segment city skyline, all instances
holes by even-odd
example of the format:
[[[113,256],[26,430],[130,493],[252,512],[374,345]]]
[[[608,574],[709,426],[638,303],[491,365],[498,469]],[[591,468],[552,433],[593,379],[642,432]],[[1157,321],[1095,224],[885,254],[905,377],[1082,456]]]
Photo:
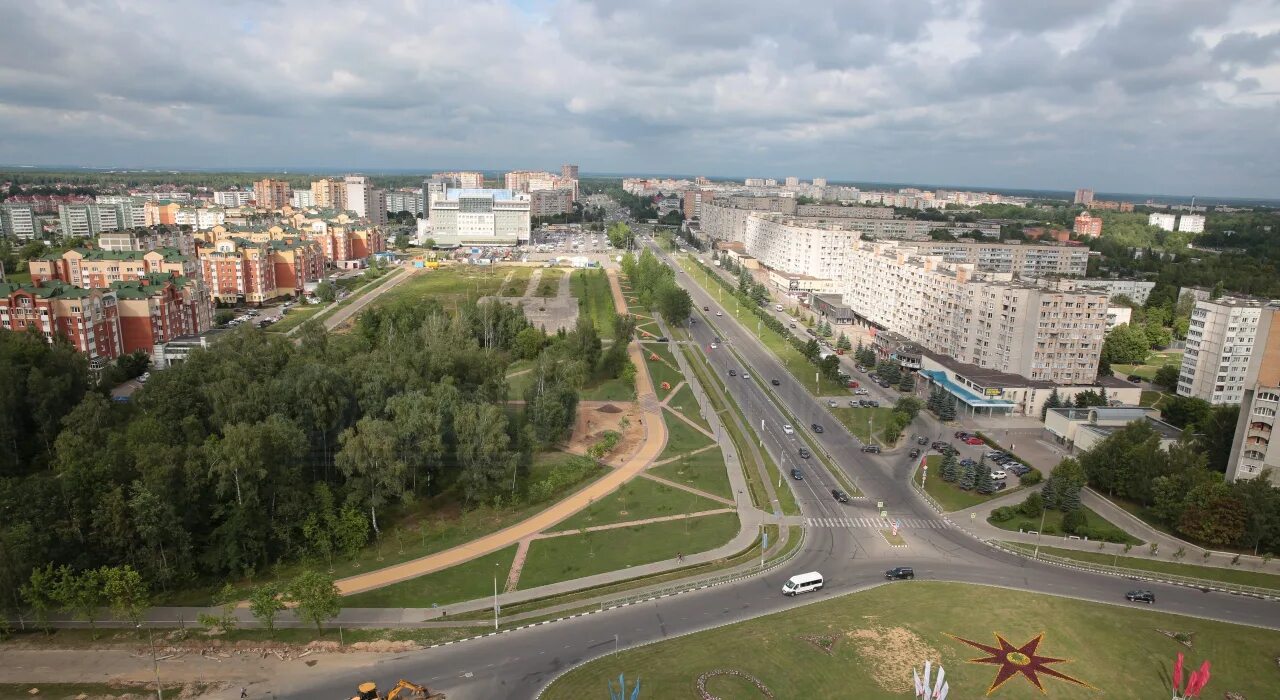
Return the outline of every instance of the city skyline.
[[[845,181],[1005,183],[1004,187],[1269,197],[1280,184],[1280,170],[1265,156],[1280,147],[1273,125],[1280,86],[1280,17],[1274,2],[1055,2],[1026,9],[1018,2],[914,2],[909,6],[815,4],[804,16],[782,7],[701,4],[610,7],[579,2],[306,4],[285,1],[268,5],[191,6],[176,14],[160,3],[62,5],[37,3],[10,8],[0,36],[0,106],[9,128],[0,139],[0,162],[162,168],[333,167],[336,152],[356,170],[413,168],[420,163],[457,163],[484,170],[578,161],[602,172],[783,173]],[[192,25],[219,41],[214,51],[191,40]]]

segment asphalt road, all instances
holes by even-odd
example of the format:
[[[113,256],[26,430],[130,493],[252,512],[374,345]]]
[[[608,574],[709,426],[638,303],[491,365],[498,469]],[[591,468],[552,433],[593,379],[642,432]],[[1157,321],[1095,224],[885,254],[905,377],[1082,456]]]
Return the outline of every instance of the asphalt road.
[[[363,678],[331,677],[318,666],[314,684],[287,688],[253,688],[256,697],[271,690],[277,698],[347,698],[357,683],[370,678],[388,686],[401,676],[445,692],[451,700],[490,698],[531,698],[561,673],[578,664],[629,647],[702,630],[827,599],[875,585],[914,585],[910,582],[884,583],[883,570],[898,565],[913,565],[918,580],[943,580],[992,585],[1127,606],[1122,593],[1136,585],[1118,578],[1048,566],[998,552],[954,528],[917,528],[904,531],[911,546],[892,550],[874,528],[809,527],[803,549],[783,571],[722,586],[555,623],[404,655],[371,666]],[[784,368],[710,296],[680,274],[676,275],[692,295],[697,308],[708,307],[715,329],[704,319],[692,325],[691,334],[706,349],[717,335],[719,348],[707,352],[712,366],[753,427],[760,431],[764,446],[785,472],[799,464],[805,477],[802,481],[783,480],[794,489],[805,517],[871,517],[879,500],[893,517],[936,521],[939,517],[914,494],[908,482],[914,462],[903,449],[875,456],[860,452],[860,446]],[[1270,602],[1147,582],[1140,587],[1155,591],[1158,610],[1280,629],[1280,606]],[[788,422],[827,452],[867,496],[847,504],[836,503],[829,494],[839,484],[815,459],[799,459],[800,436],[784,435],[781,425]],[[827,581],[823,590],[795,598],[781,596],[781,585],[791,574],[819,570]],[[780,387],[770,387],[797,419],[789,420],[753,377],[779,380]],[[923,414],[910,430],[929,436],[943,435],[942,425]],[[727,376],[730,368],[740,373],[745,368],[753,374],[752,380]],[[815,421],[826,428],[820,435],[809,431]],[[889,400],[889,395],[872,386],[874,397]],[[614,673],[635,669],[613,668]]]

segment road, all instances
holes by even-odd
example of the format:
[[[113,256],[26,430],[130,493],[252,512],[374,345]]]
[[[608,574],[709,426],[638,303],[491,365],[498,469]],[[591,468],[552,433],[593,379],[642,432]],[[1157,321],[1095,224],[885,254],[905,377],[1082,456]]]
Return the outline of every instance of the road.
[[[878,455],[863,454],[858,444],[749,332],[745,331],[714,298],[680,273],[676,276],[690,292],[697,308],[708,307],[708,317],[691,325],[691,335],[706,349],[717,335],[719,348],[707,351],[712,366],[755,429],[761,427],[764,446],[784,470],[800,464],[806,478],[791,483],[805,518],[867,518],[875,515],[875,504],[882,501],[891,516],[935,525],[902,531],[910,546],[894,550],[874,528],[808,526],[803,549],[785,570],[727,585],[479,639],[403,655],[370,667],[365,675],[387,685],[402,676],[446,692],[451,700],[490,698],[530,698],[561,673],[578,664],[623,649],[824,600],[884,583],[883,570],[898,565],[913,565],[918,579],[966,582],[1061,595],[1124,606],[1123,592],[1133,586],[1117,578],[1054,567],[995,551],[959,529],[943,525],[936,514],[916,496],[908,481],[914,462],[903,449]],[[1156,592],[1158,610],[1280,629],[1280,606],[1261,600],[1148,583],[1141,586]],[[796,455],[802,437],[821,447],[867,496],[844,505],[833,501],[829,491],[839,483],[813,459],[803,460]],[[361,678],[326,676],[319,670],[312,685],[270,689],[277,698],[345,697]],[[783,598],[779,588],[790,575],[811,570],[821,571],[827,581],[823,590],[796,598]],[[728,377],[728,370],[746,368],[766,382],[777,378],[780,386],[770,388],[795,417],[795,428],[806,435],[784,436],[780,425],[789,422],[756,380]],[[940,435],[943,426],[923,414],[909,430],[926,435]],[[827,429],[819,435],[808,430],[815,421]],[[909,581],[884,585],[912,585]]]

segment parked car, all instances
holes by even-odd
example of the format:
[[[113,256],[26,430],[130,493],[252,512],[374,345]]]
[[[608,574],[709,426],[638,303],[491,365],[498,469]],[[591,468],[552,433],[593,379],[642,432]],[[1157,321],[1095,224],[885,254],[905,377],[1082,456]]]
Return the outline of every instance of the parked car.
[[[936,451],[940,451],[943,447],[948,446],[948,443],[941,441],[933,441],[930,445],[932,449]]]
[[[836,401],[834,400],[828,400],[828,405],[830,408],[834,408],[838,405]]]
[[[137,380],[141,383],[146,383],[150,379],[151,375],[149,371],[146,371],[139,375]]]
[[[723,315],[723,313],[722,312],[718,310],[715,314],[718,317],[722,317]]]
[[[841,503],[848,503],[850,500],[848,495],[843,491],[839,489],[832,489],[831,492],[833,498],[837,501]]]
[[[918,448],[912,448],[909,452],[909,457],[914,459],[920,457],[922,451]]]
[[[889,388],[892,386],[891,383],[882,379],[877,382],[882,388]]]
[[[867,444],[869,445],[865,445],[860,449],[865,453],[874,453],[878,454],[881,452],[881,448],[877,445]]]
[[[853,380],[847,380],[847,388],[858,389],[860,386],[860,382]]]
[[[870,407],[879,407],[880,405],[879,401],[877,400],[869,400],[868,403]]]
[[[793,328],[793,329],[797,327],[796,323],[792,322],[789,324],[789,328]]]
[[[968,458],[960,460],[959,465],[965,467],[972,466],[978,464],[975,460]]]
[[[1142,377],[1135,375],[1129,375],[1127,378],[1128,381],[1134,383],[1138,383],[1142,381]]]
[[[993,492],[997,492],[1003,490],[1007,488],[1007,483],[1003,481],[1000,481],[993,484]]]
[[[781,427],[785,435],[793,435],[794,431],[793,427],[789,424],[785,424]]]
[[[807,459],[811,457],[811,453],[805,447],[801,447],[798,449],[798,453],[801,458]]]
[[[657,342],[665,343],[669,342],[669,339],[665,336],[660,336],[657,340]]]
[[[869,391],[863,388],[859,388],[854,391],[854,395],[863,396],[869,395]]]
[[[1143,602],[1149,604],[1153,604],[1155,600],[1153,592],[1146,590],[1130,590],[1125,595],[1126,600],[1132,602]]]
[[[971,446],[982,445],[985,443],[981,438],[974,436],[970,436],[963,439],[964,443]]]
[[[914,572],[912,567],[896,567],[885,571],[886,579],[893,580],[914,579]]]
[[[867,369],[863,366],[859,364],[855,365],[855,369],[859,372],[866,373]]]
[[[791,477],[795,480],[803,480],[803,475],[799,468],[791,468]]]
[[[824,431],[823,426],[814,422],[811,426],[813,432],[818,433],[823,433]]]
[[[774,386],[780,386],[780,381],[777,379],[772,379],[770,383]]]
[[[965,431],[956,431],[953,436],[954,438],[959,439],[965,439],[970,435]]]
[[[1005,470],[1002,469],[989,472],[992,479],[1000,480],[1007,478],[1007,474]]]

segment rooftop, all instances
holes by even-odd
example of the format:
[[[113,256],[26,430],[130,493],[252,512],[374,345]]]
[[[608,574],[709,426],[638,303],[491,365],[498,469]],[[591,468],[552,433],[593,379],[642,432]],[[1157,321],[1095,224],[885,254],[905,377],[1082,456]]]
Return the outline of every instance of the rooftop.
[[[472,197],[491,198],[495,200],[512,200],[516,198],[512,190],[504,189],[472,188],[464,188],[460,189],[448,188],[445,194],[445,199],[450,200],[454,200],[464,197]]]

